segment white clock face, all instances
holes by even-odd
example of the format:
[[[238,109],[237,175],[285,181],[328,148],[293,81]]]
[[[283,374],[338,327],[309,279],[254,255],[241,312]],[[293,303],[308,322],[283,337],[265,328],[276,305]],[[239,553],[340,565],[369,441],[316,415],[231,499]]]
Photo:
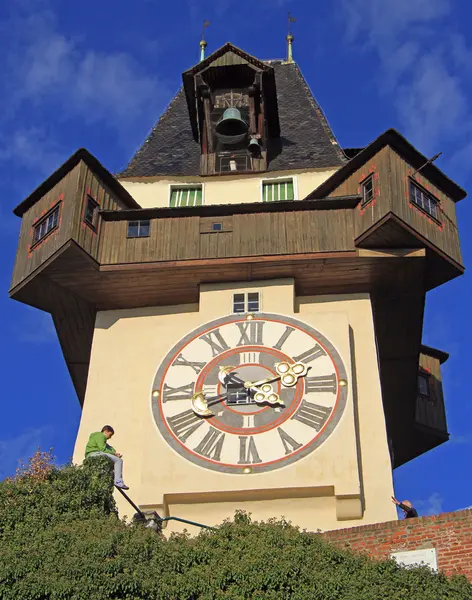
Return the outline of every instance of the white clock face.
[[[254,315],[233,315],[208,323],[187,335],[168,354],[159,367],[153,384],[152,407],[155,421],[165,441],[183,457],[200,466],[222,472],[235,474],[263,472],[283,467],[306,456],[327,439],[337,425],[345,407],[348,387],[346,369],[336,349],[325,337],[305,323],[282,315],[261,313]]]

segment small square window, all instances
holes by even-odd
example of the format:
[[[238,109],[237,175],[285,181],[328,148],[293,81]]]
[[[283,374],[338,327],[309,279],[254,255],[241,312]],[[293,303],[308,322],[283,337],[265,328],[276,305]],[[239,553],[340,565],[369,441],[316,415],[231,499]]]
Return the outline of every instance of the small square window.
[[[248,293],[247,306],[248,313],[249,312],[258,312],[259,310],[259,293],[255,292],[257,293]]]
[[[420,396],[427,398],[431,398],[430,381],[430,376],[426,373],[418,373],[418,392]]]
[[[89,195],[87,195],[87,201],[84,216],[84,221],[88,224],[94,228],[96,228],[97,224],[98,216],[99,204]]]
[[[362,205],[368,204],[374,197],[374,178],[372,173],[362,184]]]
[[[233,295],[233,313],[246,313],[259,312],[260,308],[260,292],[252,292],[250,293],[238,293]]]
[[[128,238],[147,237],[150,235],[150,220],[141,220],[137,221],[128,221],[128,231],[127,236]]]
[[[222,223],[212,223],[212,231],[219,232],[217,231],[222,231],[223,227]]]
[[[244,313],[245,311],[245,294],[241,293],[242,294],[234,294],[233,297],[233,312],[236,313]]]

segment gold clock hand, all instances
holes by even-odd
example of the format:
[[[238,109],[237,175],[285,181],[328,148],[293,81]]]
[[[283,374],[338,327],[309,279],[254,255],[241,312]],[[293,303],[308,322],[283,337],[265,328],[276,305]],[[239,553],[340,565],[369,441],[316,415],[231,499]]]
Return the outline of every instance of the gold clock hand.
[[[255,382],[246,381],[243,386],[247,389],[250,389],[257,388],[265,384],[269,384],[279,380],[282,376],[278,376],[270,378],[269,378]]]
[[[293,366],[288,363],[283,363],[287,368],[282,371],[278,376],[254,382],[245,382],[243,386],[247,389],[251,389],[258,388],[263,385],[271,383],[280,380],[283,385],[289,387],[295,384],[301,376],[303,378],[311,367],[307,366],[302,363],[295,363]]]

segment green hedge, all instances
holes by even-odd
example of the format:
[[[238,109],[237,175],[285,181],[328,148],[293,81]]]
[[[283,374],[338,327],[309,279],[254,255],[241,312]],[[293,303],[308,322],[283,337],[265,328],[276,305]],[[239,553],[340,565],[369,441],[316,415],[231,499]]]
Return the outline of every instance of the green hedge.
[[[128,525],[118,519],[112,496],[112,478],[108,461],[95,459],[84,466],[50,470],[41,480],[27,474],[0,484],[0,600],[161,600],[231,599],[272,600],[284,599],[303,600],[465,600],[472,597],[472,587],[463,577],[449,578],[431,573],[426,569],[401,569],[392,562],[378,562],[331,546],[318,535],[302,532],[283,520],[262,523],[252,522],[248,515],[237,512],[233,521],[222,524],[216,532],[203,531],[195,537],[175,535],[168,540],[141,526]]]

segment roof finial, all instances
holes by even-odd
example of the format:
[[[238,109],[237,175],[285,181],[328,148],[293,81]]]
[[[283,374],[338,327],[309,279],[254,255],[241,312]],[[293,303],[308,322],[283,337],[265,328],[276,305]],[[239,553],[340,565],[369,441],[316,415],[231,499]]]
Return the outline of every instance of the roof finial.
[[[205,39],[205,29],[210,25],[210,21],[204,20],[202,32],[202,38],[200,42],[200,46],[201,50],[200,55],[200,62],[204,60],[205,58],[205,50],[208,44],[207,43]]]
[[[293,63],[293,61],[292,44],[294,40],[294,36],[292,35],[291,28],[291,24],[295,22],[297,20],[291,16],[290,12],[288,12],[288,33],[286,38],[288,47],[287,48],[287,63]]]

